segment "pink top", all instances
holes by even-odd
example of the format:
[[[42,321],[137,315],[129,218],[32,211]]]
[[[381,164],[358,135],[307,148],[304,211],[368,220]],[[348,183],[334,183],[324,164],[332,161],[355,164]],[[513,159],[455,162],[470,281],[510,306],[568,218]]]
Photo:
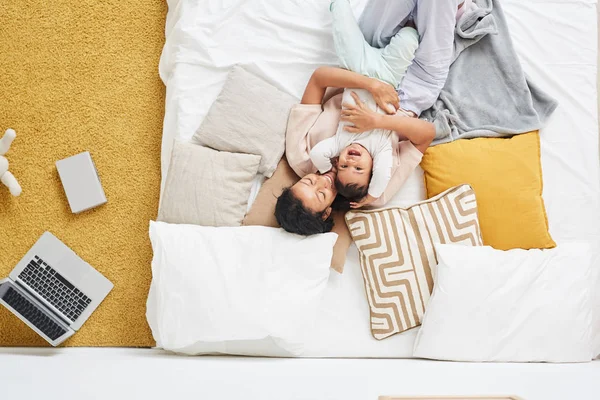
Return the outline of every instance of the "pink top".
[[[321,141],[335,135],[340,119],[341,112],[342,94],[338,94],[330,98],[323,106],[315,104],[298,104],[293,106],[289,116],[286,135],[286,156],[290,166],[298,176],[302,177],[308,174],[317,172],[317,168],[313,164],[309,156],[312,147]],[[392,176],[382,196],[370,204],[370,208],[383,206],[394,196],[421,161],[423,154],[409,141],[396,141],[394,148],[394,161],[392,169]]]

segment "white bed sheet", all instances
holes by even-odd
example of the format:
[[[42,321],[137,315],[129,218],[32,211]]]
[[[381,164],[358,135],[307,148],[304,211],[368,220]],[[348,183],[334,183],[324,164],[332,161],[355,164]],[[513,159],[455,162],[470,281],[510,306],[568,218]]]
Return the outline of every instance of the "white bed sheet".
[[[244,64],[279,88],[299,98],[311,73],[320,65],[336,65],[327,0],[282,0],[276,2],[265,0],[169,0],[166,34],[167,38],[160,64],[160,74],[167,87],[162,153],[163,185],[168,166],[173,138],[190,139],[221,89],[228,71],[234,64]],[[514,43],[525,70],[535,83],[557,99],[560,105],[541,135],[544,195],[551,233],[558,244],[572,240],[588,240],[600,247],[600,181],[596,79],[597,63],[596,0],[504,0],[504,6]],[[355,246],[349,251],[344,275],[332,275],[321,313],[305,355],[316,357],[411,357],[417,329],[380,341],[373,340],[369,328],[369,312]],[[424,198],[422,173],[419,169],[394,200],[394,204],[407,205]],[[596,305],[597,353],[600,353],[600,291],[598,289]],[[367,0],[354,0],[353,4],[358,15]],[[600,258],[597,254],[595,263],[600,288]]]

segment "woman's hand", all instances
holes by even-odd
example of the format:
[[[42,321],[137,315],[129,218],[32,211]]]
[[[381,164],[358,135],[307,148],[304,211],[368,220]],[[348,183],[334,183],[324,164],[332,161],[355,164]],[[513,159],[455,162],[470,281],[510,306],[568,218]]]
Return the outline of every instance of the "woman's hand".
[[[372,82],[370,86],[369,91],[372,95],[378,106],[389,114],[395,114],[400,106],[399,101],[399,97],[396,91],[392,85],[386,83],[376,79],[371,79]]]
[[[353,124],[344,127],[344,130],[351,133],[359,133],[375,129],[376,128],[378,118],[383,115],[370,110],[360,99],[355,92],[351,92],[351,95],[355,101],[356,105],[345,103],[343,104],[343,108],[341,112],[341,120]]]

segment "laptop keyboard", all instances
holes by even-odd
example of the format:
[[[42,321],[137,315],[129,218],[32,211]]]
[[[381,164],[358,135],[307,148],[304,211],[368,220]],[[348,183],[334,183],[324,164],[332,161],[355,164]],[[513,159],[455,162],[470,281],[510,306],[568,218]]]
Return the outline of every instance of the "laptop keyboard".
[[[38,256],[34,257],[19,275],[19,278],[33,289],[41,296],[58,310],[66,317],[73,321],[77,319],[87,307],[91,303],[91,299],[80,291],[60,274]]]
[[[57,339],[68,331],[54,321],[43,312],[34,304],[16,290],[11,287],[10,286],[2,298],[4,301],[18,313],[52,340],[56,340]]]

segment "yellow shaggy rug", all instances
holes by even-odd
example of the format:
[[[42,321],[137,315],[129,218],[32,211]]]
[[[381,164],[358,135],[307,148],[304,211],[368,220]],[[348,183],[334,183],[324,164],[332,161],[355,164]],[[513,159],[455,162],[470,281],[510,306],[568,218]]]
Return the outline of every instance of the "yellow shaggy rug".
[[[148,221],[156,217],[160,180],[160,147],[164,109],[165,88],[158,76],[158,61],[164,41],[164,29],[167,6],[164,0],[1,0],[0,8],[0,136],[9,127],[16,130],[17,137],[7,155],[11,170],[20,182],[24,192],[17,198],[11,197],[7,189],[0,185],[0,277],[6,277],[20,259],[46,229],[50,231],[114,283],[114,289],[78,333],[65,342],[65,346],[153,346],[154,342],[145,318],[145,304],[151,277],[150,265],[152,253],[148,237]],[[55,166],[56,161],[83,151],[91,151],[109,202],[96,209],[77,215],[71,214]],[[4,308],[0,306],[0,346],[46,346],[46,342]]]

